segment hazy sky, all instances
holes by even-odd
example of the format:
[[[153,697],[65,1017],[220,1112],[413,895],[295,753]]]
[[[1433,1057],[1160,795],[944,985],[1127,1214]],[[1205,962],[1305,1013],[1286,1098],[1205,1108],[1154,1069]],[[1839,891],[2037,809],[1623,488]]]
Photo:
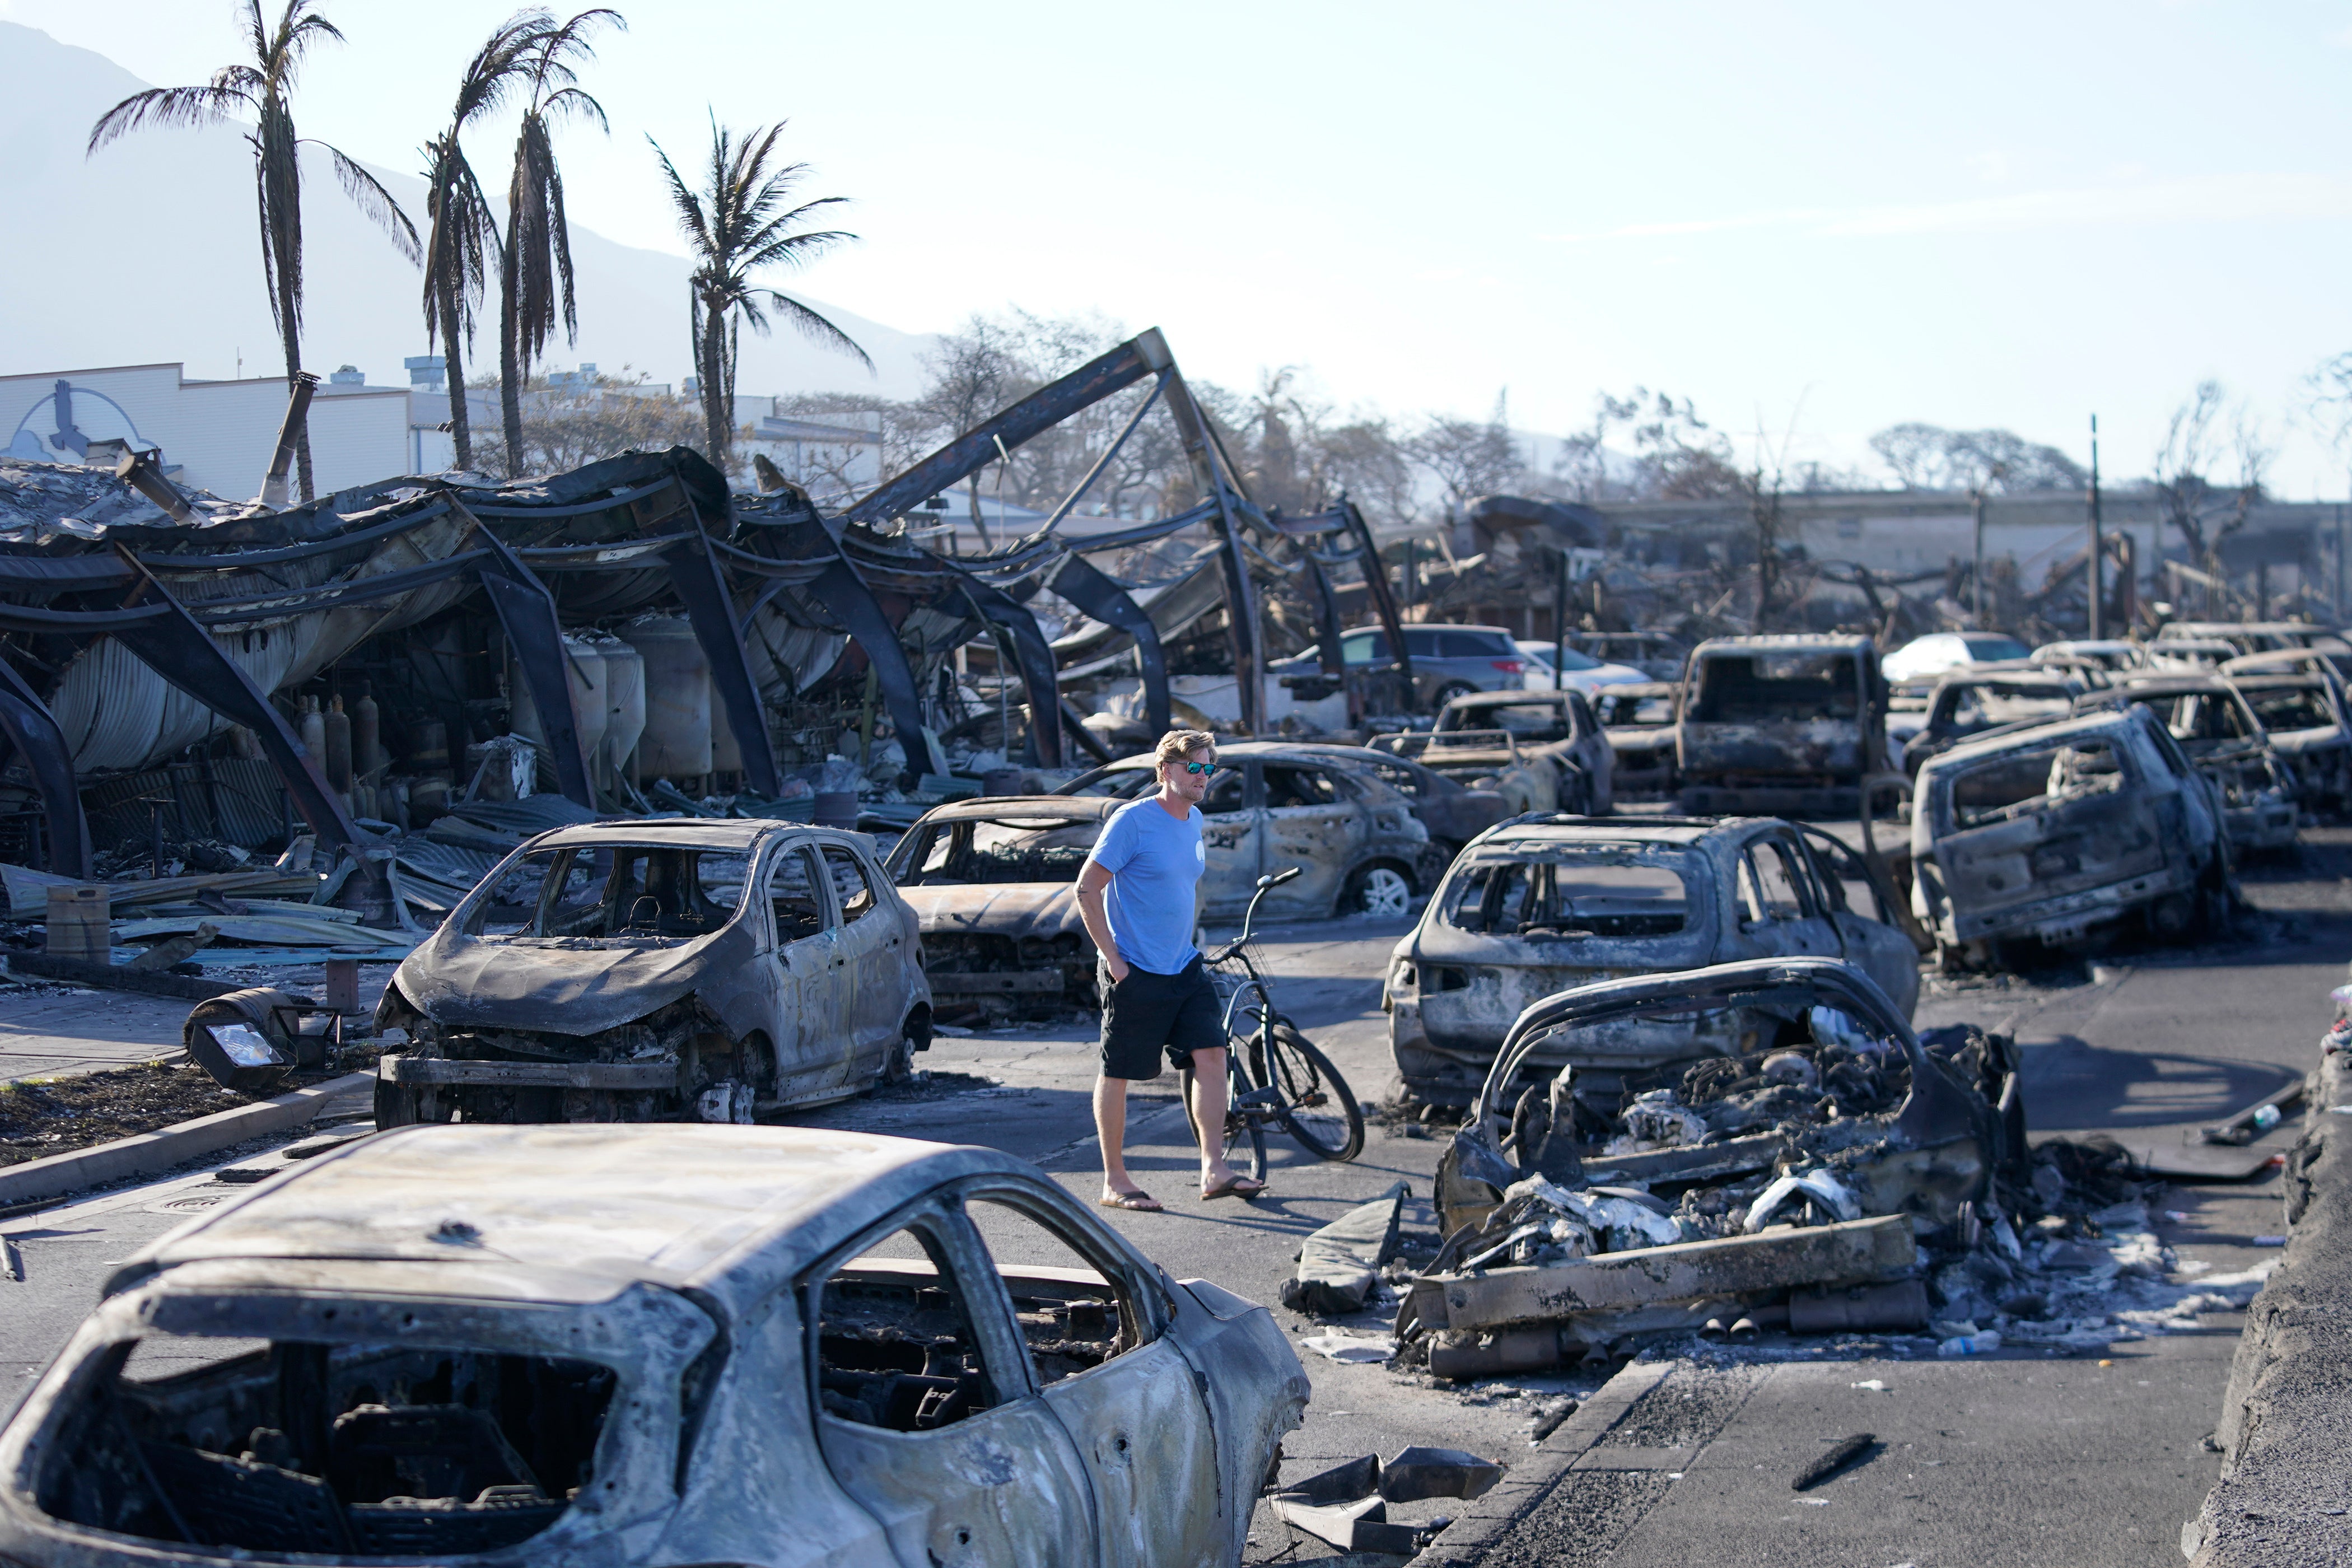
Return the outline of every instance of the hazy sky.
[[[2220,377],[2267,426],[2281,493],[2344,495],[2346,460],[2309,416],[2308,374],[2352,342],[2343,275],[2352,251],[2352,5],[2335,4],[1317,5],[799,5],[751,0],[639,0],[583,80],[612,115],[612,136],[572,131],[562,148],[575,218],[625,242],[677,250],[646,135],[686,164],[707,136],[706,112],[740,126],[789,117],[788,147],[815,169],[809,193],[855,196],[845,220],[864,240],[803,276],[808,292],[908,330],[935,330],[1009,304],[1160,325],[1192,374],[1247,388],[1264,367],[1303,365],[1332,402],[1484,415],[1506,387],[1514,425],[1561,432],[1587,421],[1596,391],[1643,384],[1689,395],[1713,423],[1799,459],[1864,460],[1868,433],[1899,420],[2008,427],[2086,457],[2085,416],[2099,411],[2109,474],[2145,472],[2168,416],[2200,377]],[[296,109],[302,132],[404,169],[445,112],[462,58],[511,6],[503,0],[326,0],[351,41],[313,58]],[[236,52],[228,0],[0,0],[0,15],[100,52],[159,85],[197,80]],[[477,162],[499,163],[505,136],[484,134]]]

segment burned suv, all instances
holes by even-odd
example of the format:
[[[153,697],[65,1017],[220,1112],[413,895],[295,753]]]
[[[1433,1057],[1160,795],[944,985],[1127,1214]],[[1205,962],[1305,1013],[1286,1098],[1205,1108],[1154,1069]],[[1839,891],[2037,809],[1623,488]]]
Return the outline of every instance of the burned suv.
[[[766,820],[635,821],[580,824],[537,836],[499,864],[397,970],[378,1008],[379,1027],[404,1029],[409,1042],[379,1063],[377,1121],[385,1128],[419,1121],[751,1121],[754,1111],[842,1100],[909,1070],[909,1053],[929,1047],[931,1011],[914,913],[883,873],[865,836]]]

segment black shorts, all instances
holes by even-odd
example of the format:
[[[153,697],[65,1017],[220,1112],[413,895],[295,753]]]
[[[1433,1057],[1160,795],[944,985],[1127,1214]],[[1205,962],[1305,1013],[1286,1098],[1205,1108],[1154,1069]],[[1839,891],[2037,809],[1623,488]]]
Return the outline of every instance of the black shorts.
[[[1183,971],[1174,975],[1153,973],[1130,965],[1126,979],[1113,984],[1107,966],[1098,961],[1097,977],[1103,1005],[1101,1031],[1101,1072],[1107,1077],[1126,1079],[1150,1079],[1159,1076],[1163,1049],[1171,1066],[1183,1070],[1194,1050],[1225,1047],[1221,1002],[1197,954]]]

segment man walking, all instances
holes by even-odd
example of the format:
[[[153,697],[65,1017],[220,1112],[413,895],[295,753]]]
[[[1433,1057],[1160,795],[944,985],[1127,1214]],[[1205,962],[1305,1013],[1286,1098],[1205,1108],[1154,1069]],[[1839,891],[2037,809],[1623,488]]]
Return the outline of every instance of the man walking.
[[[1219,1002],[1193,942],[1196,886],[1205,865],[1199,805],[1217,768],[1213,734],[1181,729],[1164,735],[1154,751],[1159,790],[1110,816],[1076,884],[1083,921],[1098,952],[1097,987],[1103,1002],[1100,1071],[1094,1089],[1094,1110],[1105,1164],[1102,1206],[1155,1213],[1164,1206],[1133,1182],[1125,1168],[1123,1144],[1129,1081],[1157,1078],[1163,1050],[1171,1066],[1192,1070],[1193,1115],[1202,1152],[1201,1200],[1256,1196],[1266,1185],[1234,1172],[1223,1159],[1222,1136],[1227,1111],[1226,1047]]]

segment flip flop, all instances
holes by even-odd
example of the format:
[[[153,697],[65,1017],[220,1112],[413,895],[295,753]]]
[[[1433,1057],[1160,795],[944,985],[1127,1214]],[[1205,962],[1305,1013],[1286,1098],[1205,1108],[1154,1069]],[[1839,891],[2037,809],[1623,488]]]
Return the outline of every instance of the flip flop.
[[[1132,1212],[1164,1212],[1164,1206],[1148,1193],[1139,1189],[1131,1193],[1108,1194],[1097,1199],[1098,1206]]]
[[[1244,1200],[1251,1199],[1266,1192],[1268,1184],[1245,1176],[1236,1175],[1226,1182],[1202,1191],[1200,1201],[1204,1202],[1229,1197],[1238,1197]]]

